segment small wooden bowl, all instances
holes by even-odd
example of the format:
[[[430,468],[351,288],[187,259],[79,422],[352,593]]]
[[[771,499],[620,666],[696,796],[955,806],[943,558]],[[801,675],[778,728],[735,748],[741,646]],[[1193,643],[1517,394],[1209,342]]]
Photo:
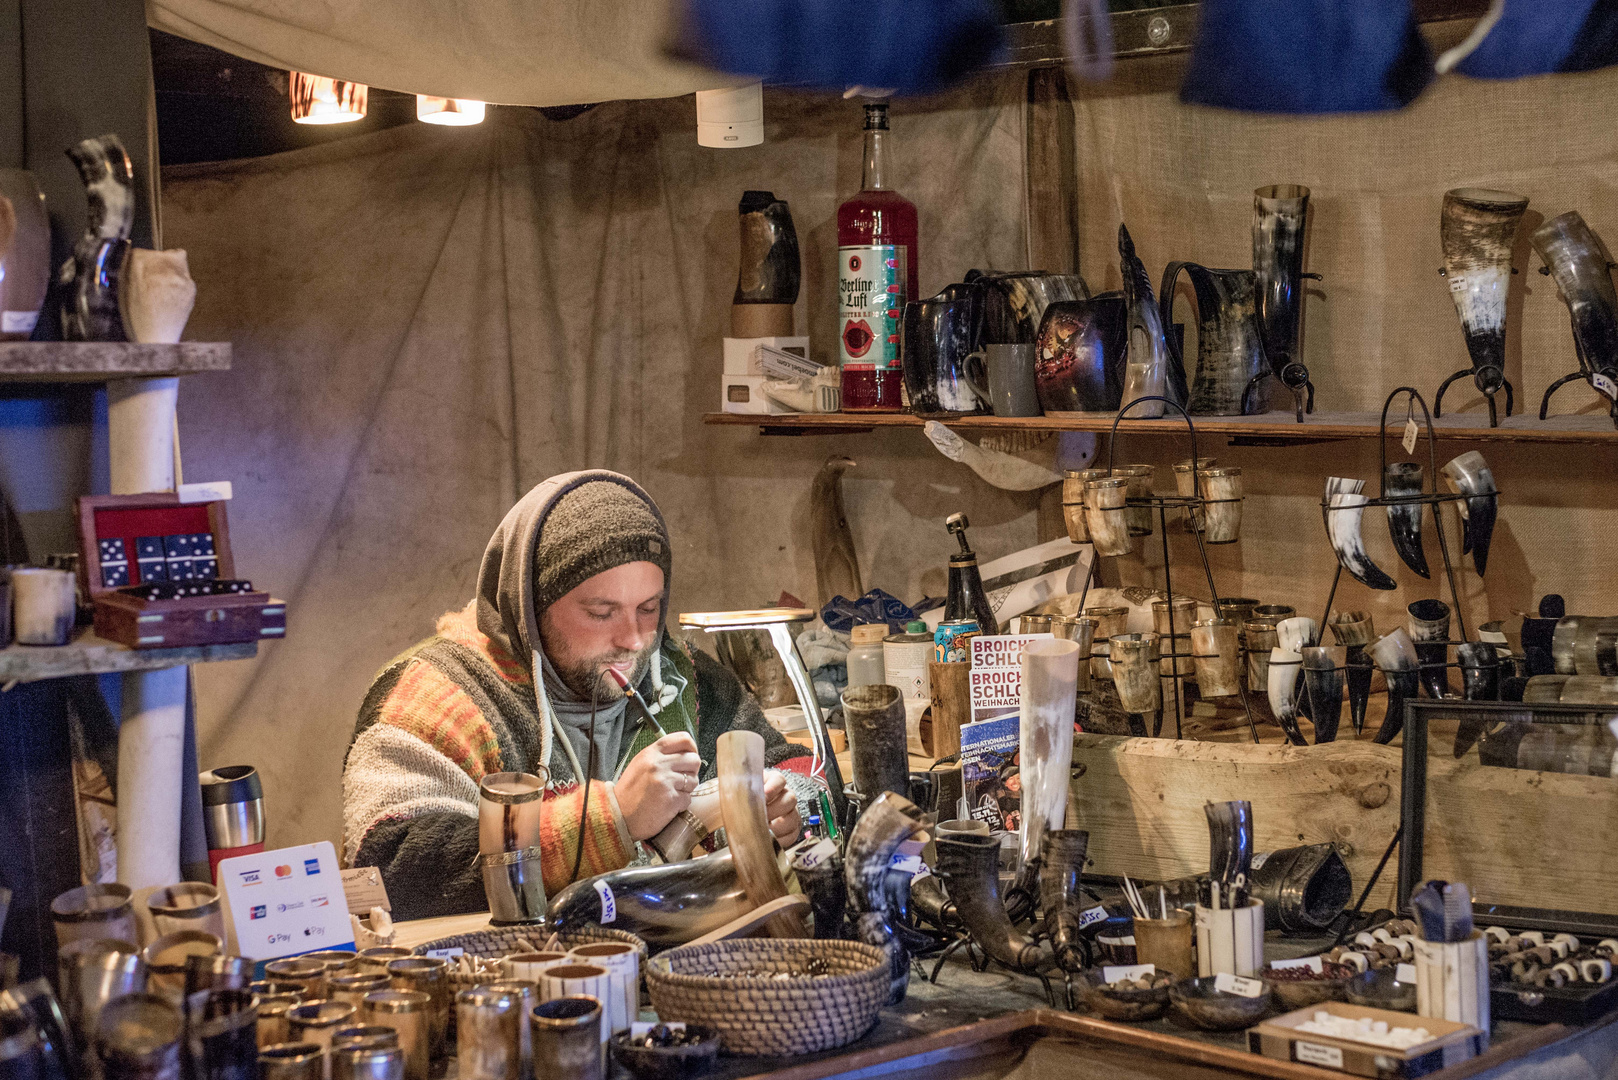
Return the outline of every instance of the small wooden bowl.
[[[1346,1001],[1358,1005],[1395,1011],[1414,1012],[1417,1006],[1417,989],[1415,983],[1399,982],[1396,977],[1396,967],[1389,966],[1381,969],[1369,969],[1350,978],[1345,985],[1344,996]]]
[[[1261,974],[1271,986],[1276,1007],[1284,1011],[1291,1011],[1325,1002],[1342,1000],[1348,983],[1355,973],[1350,966],[1324,962],[1321,976],[1305,979],[1286,979],[1272,977],[1272,969],[1268,967]]]
[[[1115,989],[1106,985],[1098,968],[1081,973],[1079,983],[1081,1000],[1088,1009],[1109,1020],[1134,1021],[1155,1019],[1167,1009],[1172,983],[1157,989],[1139,990]],[[1158,975],[1167,975],[1173,980],[1173,973],[1159,971]]]
[[[1268,980],[1260,979],[1264,989],[1258,996],[1250,998],[1215,990],[1215,975],[1183,980],[1169,989],[1169,1000],[1176,1014],[1192,1025],[1205,1030],[1224,1031],[1244,1029],[1258,1022],[1270,1009],[1272,998],[1272,985]]]
[[[720,1037],[717,1031],[694,1024],[686,1024],[686,1031],[700,1036],[699,1042],[667,1047],[651,1047],[629,1044],[629,1032],[619,1032],[610,1039],[612,1057],[640,1080],[687,1080],[702,1075],[713,1068],[720,1048]]]

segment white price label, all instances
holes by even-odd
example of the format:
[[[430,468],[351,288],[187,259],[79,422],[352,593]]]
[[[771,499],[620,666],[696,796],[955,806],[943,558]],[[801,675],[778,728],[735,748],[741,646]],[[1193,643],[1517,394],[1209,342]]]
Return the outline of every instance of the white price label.
[[[795,855],[792,860],[794,865],[805,870],[814,869],[836,854],[836,843],[830,839],[822,839],[807,847]]]
[[[1416,446],[1419,430],[1418,425],[1413,418],[1407,418],[1403,431],[1402,444],[1407,454],[1413,454]]]
[[[1323,963],[1322,956],[1315,956],[1286,960],[1279,960],[1271,962],[1270,966],[1274,969],[1281,970],[1301,968],[1307,968],[1317,974],[1323,973]]]
[[[890,860],[890,869],[906,871],[914,875],[922,868],[923,864],[920,855],[914,855],[894,854]]]
[[[1148,963],[1144,964],[1121,966],[1104,966],[1102,970],[1103,981],[1108,984],[1124,980],[1131,980],[1156,974],[1155,964]]]
[[[430,958],[453,959],[460,957],[464,954],[464,948],[460,947],[451,947],[442,949],[429,950],[424,954]]]
[[[1598,372],[1591,375],[1590,379],[1592,387],[1610,399],[1618,399],[1618,385],[1608,376]]]
[[[1264,988],[1261,980],[1237,976],[1229,973],[1218,973],[1215,978],[1215,989],[1221,992],[1248,998],[1256,998],[1262,994]]]
[[[604,881],[598,881],[593,884],[600,900],[600,914],[599,923],[606,926],[616,920],[616,903],[615,896],[609,884]]]
[[[1083,929],[1107,919],[1108,914],[1104,906],[1098,905],[1081,913],[1079,920],[1079,928]]]
[[[1416,968],[1413,964],[1401,963],[1396,966],[1396,972],[1395,977],[1396,981],[1403,983],[1415,983],[1418,977]]]
[[[1343,1069],[1344,1057],[1341,1049],[1307,1042],[1299,1040],[1294,1043],[1294,1053],[1296,1061],[1330,1068]]]

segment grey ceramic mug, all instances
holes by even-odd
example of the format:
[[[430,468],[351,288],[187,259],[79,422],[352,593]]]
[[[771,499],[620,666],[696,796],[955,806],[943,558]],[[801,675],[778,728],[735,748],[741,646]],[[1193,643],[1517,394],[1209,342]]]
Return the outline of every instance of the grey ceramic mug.
[[[1036,347],[1033,343],[987,344],[983,350],[988,386],[984,387],[974,382],[973,389],[988,399],[995,415],[1003,417],[1029,417],[1042,415],[1034,379]],[[968,366],[969,377],[976,373]]]

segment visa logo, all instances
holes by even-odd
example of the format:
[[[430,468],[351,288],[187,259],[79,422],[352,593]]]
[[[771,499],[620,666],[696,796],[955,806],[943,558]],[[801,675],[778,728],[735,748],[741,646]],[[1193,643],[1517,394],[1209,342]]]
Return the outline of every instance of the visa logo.
[[[250,912],[250,920],[257,920],[267,917],[267,905],[256,905],[251,907]]]
[[[306,859],[304,862],[304,869],[306,876],[314,876],[320,874],[319,859]]]
[[[254,885],[262,883],[260,871],[256,870],[239,871],[238,873],[243,885]]]

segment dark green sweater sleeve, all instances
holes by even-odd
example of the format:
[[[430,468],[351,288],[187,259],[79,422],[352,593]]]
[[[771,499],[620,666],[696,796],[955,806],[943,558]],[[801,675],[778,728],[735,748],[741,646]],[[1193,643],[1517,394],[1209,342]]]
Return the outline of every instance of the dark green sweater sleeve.
[[[406,819],[379,821],[367,832],[355,855],[354,866],[377,866],[381,871],[395,922],[487,910],[483,884],[476,865],[478,850],[478,821],[474,818],[447,812],[422,814]]]

